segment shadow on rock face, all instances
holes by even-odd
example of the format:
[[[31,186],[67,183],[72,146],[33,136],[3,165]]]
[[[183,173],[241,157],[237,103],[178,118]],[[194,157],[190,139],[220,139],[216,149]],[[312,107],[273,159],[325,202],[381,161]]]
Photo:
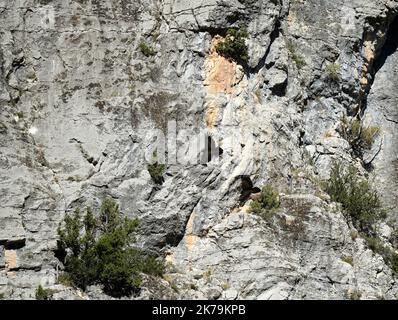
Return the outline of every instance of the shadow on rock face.
[[[381,49],[379,54],[374,63],[374,73],[377,73],[384,64],[387,58],[398,50],[398,14],[390,25],[388,30],[385,43]]]

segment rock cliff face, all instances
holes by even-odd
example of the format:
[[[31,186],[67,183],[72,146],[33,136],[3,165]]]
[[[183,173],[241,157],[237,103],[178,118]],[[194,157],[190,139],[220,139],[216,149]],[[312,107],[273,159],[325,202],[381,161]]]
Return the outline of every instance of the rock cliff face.
[[[10,299],[33,298],[38,285],[56,289],[55,298],[106,298],[97,287],[85,293],[57,284],[57,276],[62,266],[55,255],[58,225],[66,213],[85,206],[98,208],[103,198],[109,195],[119,202],[123,214],[141,219],[140,246],[165,255],[169,269],[162,280],[147,279],[140,298],[267,299],[342,299],[360,297],[364,299],[396,299],[398,292],[398,282],[381,256],[371,251],[343,214],[340,205],[331,201],[316,181],[328,178],[333,159],[354,164],[363,175],[371,175],[373,185],[380,193],[388,213],[387,222],[379,223],[378,230],[386,243],[392,242],[397,215],[398,179],[398,0],[234,0],[230,1],[216,0],[1,0],[0,8],[0,295]],[[360,160],[352,151],[349,143],[340,134],[338,128],[343,115],[356,116],[380,128],[381,132],[371,149]],[[261,188],[267,182],[281,193],[281,206],[270,223],[248,212],[248,188]],[[247,26],[249,61],[242,65],[220,56],[215,49],[230,27]],[[147,161],[152,157],[156,139],[163,133],[166,137],[167,165],[163,184],[155,185],[147,169]],[[155,51],[145,56],[139,48],[144,43]],[[219,157],[211,158],[205,153],[209,149],[217,149]],[[330,74],[330,65],[338,66],[337,78]],[[162,147],[156,154],[162,158]]]

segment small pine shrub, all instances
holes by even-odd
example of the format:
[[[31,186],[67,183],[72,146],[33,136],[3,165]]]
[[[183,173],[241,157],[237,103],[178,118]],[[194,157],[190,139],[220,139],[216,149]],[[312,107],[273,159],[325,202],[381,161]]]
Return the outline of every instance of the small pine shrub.
[[[156,55],[156,51],[150,46],[144,42],[141,42],[139,46],[139,48],[142,54],[144,54],[144,56],[148,57]]]
[[[147,165],[147,169],[154,183],[160,185],[164,182],[164,178],[163,176],[165,172],[166,168],[166,165],[164,164],[159,163],[157,159],[157,153],[156,150],[153,154],[152,159],[152,163],[151,163]]]
[[[35,296],[36,300],[51,300],[53,295],[53,290],[49,289],[44,289],[40,284],[36,290]]]
[[[247,44],[246,46],[245,40],[248,36],[248,31],[244,28],[230,28],[227,32],[225,39],[217,44],[216,49],[217,53],[223,56],[228,59],[234,60],[238,62],[246,62],[249,60],[248,51]]]
[[[273,189],[271,185],[267,185],[262,188],[261,192],[261,196],[260,201],[254,200],[250,203],[250,207],[249,212],[261,216],[263,219],[268,220],[272,217],[278,207],[279,209],[280,203],[279,196],[278,192]]]
[[[325,71],[329,79],[333,80],[334,81],[338,81],[340,77],[339,75],[340,69],[340,65],[336,63],[331,63],[333,64],[329,64],[325,67]]]
[[[261,195],[261,201],[263,208],[267,209],[271,209],[278,208],[280,204],[279,196],[278,192],[273,189],[271,185],[267,185],[262,188]]]
[[[150,175],[154,183],[161,185],[164,181],[164,179],[163,175],[165,172],[166,167],[165,164],[161,164],[157,162],[156,162],[152,164],[148,164],[147,168]]]
[[[358,179],[356,168],[350,167],[344,170],[340,164],[334,163],[332,167],[330,178],[326,186],[326,190],[333,200],[341,203],[345,213],[350,217],[353,223],[360,232],[361,235],[365,240],[369,248],[374,252],[381,255],[386,264],[390,267],[394,274],[398,274],[398,254],[392,249],[386,246],[380,238],[375,233],[373,225],[380,220],[386,218],[386,213],[383,209],[377,192],[371,189],[369,182],[365,179]]]
[[[165,266],[163,262],[156,258],[152,256],[147,256],[142,259],[142,272],[159,277],[163,275],[165,270]]]
[[[359,230],[367,232],[372,230],[372,225],[379,220],[385,217],[385,213],[382,209],[381,203],[377,192],[372,189],[367,179],[359,179],[357,171],[352,165],[347,169],[343,168],[341,164],[335,162],[332,167],[330,177],[326,185],[326,191],[331,197],[332,201],[340,202],[341,203],[345,213],[351,218],[354,224]]]
[[[87,208],[86,215],[82,218],[78,209],[71,216],[65,215],[63,226],[58,229],[59,240],[57,250],[66,252],[64,262],[66,275],[62,279],[66,282],[85,290],[87,286],[95,284],[102,285],[105,293],[115,297],[127,296],[138,290],[141,283],[140,273],[144,272],[160,276],[163,272],[163,262],[144,254],[141,250],[134,247],[135,235],[139,224],[138,220],[121,216],[117,203],[112,198],[106,198],[102,204],[98,217],[95,217],[91,210]]]

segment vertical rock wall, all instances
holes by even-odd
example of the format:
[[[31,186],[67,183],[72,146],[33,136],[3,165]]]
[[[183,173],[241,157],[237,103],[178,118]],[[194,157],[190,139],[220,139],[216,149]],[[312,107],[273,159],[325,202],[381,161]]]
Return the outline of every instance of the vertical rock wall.
[[[171,265],[158,287],[148,280],[142,297],[290,299],[395,298],[398,291],[394,276],[381,257],[370,250],[345,218],[337,204],[331,202],[316,182],[328,177],[331,161],[336,160],[355,164],[364,176],[373,165],[374,183],[389,210],[389,220],[396,217],[396,59],[396,47],[380,65],[389,33],[394,43],[398,3],[392,0],[356,1],[283,0],[279,1],[235,0],[231,1],[129,0],[55,0],[2,0],[0,6],[0,292],[13,299],[32,298],[38,284],[56,288],[58,298],[103,298],[99,290],[82,294],[57,283],[57,276],[62,266],[54,255],[58,225],[66,212],[87,206],[97,209],[106,195],[119,201],[122,213],[141,220],[142,232],[138,239],[140,246],[164,255]],[[380,126],[382,133],[363,161],[354,156],[349,144],[337,131],[342,115],[358,115]],[[242,180],[249,184],[248,190],[270,183],[281,193],[281,207],[271,224],[248,212],[248,203],[242,200]],[[214,45],[224,37],[228,27],[247,26],[249,61],[243,66],[218,55]],[[168,148],[168,163],[162,185],[155,185],[147,170],[147,160],[151,157],[156,136],[170,132],[174,122],[177,128],[176,139],[167,135],[167,146],[177,146],[177,154]],[[204,150],[197,147],[201,132],[221,151],[220,160],[199,161]],[[394,229],[383,222],[379,227],[387,244]],[[338,80],[332,80],[327,71],[329,64],[339,65]],[[154,55],[145,56],[138,48],[142,42],[153,48]]]

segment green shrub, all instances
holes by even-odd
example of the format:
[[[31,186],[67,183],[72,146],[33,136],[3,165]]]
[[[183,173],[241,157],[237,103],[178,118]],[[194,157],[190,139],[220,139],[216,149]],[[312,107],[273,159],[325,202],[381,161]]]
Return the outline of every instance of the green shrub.
[[[115,297],[128,296],[139,288],[141,281],[140,272],[147,272],[152,274],[161,275],[163,271],[163,263],[145,255],[142,251],[132,246],[135,240],[134,236],[139,224],[137,219],[130,219],[121,216],[117,203],[110,198],[105,198],[102,205],[97,219],[89,208],[82,220],[78,208],[72,216],[66,215],[64,219],[64,227],[58,230],[59,237],[58,249],[67,253],[64,262],[66,275],[63,280],[85,290],[87,286],[95,284],[102,284],[105,293]],[[157,272],[148,272],[155,269]]]
[[[340,65],[336,63],[331,63],[333,64],[328,64],[325,68],[326,73],[328,77],[329,78],[335,81],[338,81],[340,77],[339,74],[340,69]]]
[[[70,278],[67,273],[63,273],[59,275],[58,275],[57,279],[57,283],[60,284],[61,284],[65,286],[73,286],[73,284]]]
[[[262,188],[261,193],[260,201],[254,200],[250,203],[250,207],[249,212],[253,213],[260,216],[264,219],[267,220],[271,218],[275,212],[275,209],[279,208],[280,204],[279,196],[278,192],[273,189],[271,185],[267,185]]]
[[[5,295],[4,293],[0,293],[0,300],[4,299]]]
[[[384,254],[384,248],[385,248],[382,241],[377,237],[375,236],[366,236],[365,234],[364,238],[369,248],[374,252],[380,254]]]
[[[260,202],[256,200],[252,200],[250,204],[250,209],[248,210],[252,213],[259,215],[261,214],[263,210],[261,202]]]
[[[139,48],[142,54],[143,54],[147,57],[153,56],[156,55],[156,51],[154,49],[144,42],[141,42],[139,46]]]
[[[263,208],[268,209],[278,208],[280,204],[278,192],[273,189],[271,185],[267,185],[262,188],[261,195],[261,201]]]
[[[165,266],[163,262],[156,258],[152,256],[147,256],[142,259],[143,263],[142,264],[142,272],[159,277],[163,275],[165,270]]]
[[[52,300],[53,290],[49,289],[43,289],[43,288],[40,284],[36,290],[35,296],[36,300]]]
[[[231,28],[227,30],[227,34],[224,40],[219,42],[216,46],[217,53],[223,56],[228,59],[234,60],[238,62],[247,62],[249,58],[248,55],[248,49],[245,40],[248,36],[248,34],[245,28]]]
[[[147,168],[150,175],[153,181],[157,184],[161,185],[164,181],[163,175],[165,171],[166,167],[165,164],[161,164],[157,162],[156,162],[152,164],[148,164]]]
[[[380,128],[376,126],[364,126],[359,119],[354,119],[350,121],[345,117],[341,121],[341,131],[343,138],[347,140],[350,144],[353,150],[357,155],[361,156],[364,150],[370,150],[376,138],[380,132]]]
[[[350,216],[354,224],[359,230],[367,232],[372,230],[372,225],[377,221],[385,217],[385,214],[381,207],[381,203],[378,195],[376,191],[373,191],[367,179],[359,179],[357,170],[352,165],[347,169],[343,168],[341,164],[335,162],[332,167],[330,177],[327,183],[326,188],[327,193],[330,195],[332,200],[341,203],[345,213]]]
[[[384,245],[383,241],[377,236],[373,235],[372,236],[368,236],[364,235],[364,238],[369,248],[374,252],[381,255],[386,264],[390,267],[394,274],[398,275],[398,254],[392,249]]]
[[[164,182],[164,178],[163,176],[165,172],[166,168],[166,165],[164,164],[159,163],[157,159],[157,154],[156,150],[153,154],[152,163],[147,165],[147,169],[152,179],[155,183],[160,185]]]
[[[373,226],[376,222],[386,217],[386,213],[383,209],[377,192],[371,189],[369,182],[365,179],[358,178],[356,169],[352,166],[347,169],[343,169],[340,163],[334,163],[332,167],[330,178],[327,183],[326,190],[334,201],[340,202],[343,206],[344,212],[350,216],[354,225],[360,230],[360,234],[365,240],[369,248],[374,252],[381,255],[386,264],[390,267],[394,274],[398,274],[398,254],[392,249],[386,246],[381,239],[377,236]]]
[[[288,41],[287,44],[287,48],[289,52],[291,58],[295,63],[298,69],[302,69],[306,64],[305,60],[301,55],[297,53],[296,45],[291,41]]]

